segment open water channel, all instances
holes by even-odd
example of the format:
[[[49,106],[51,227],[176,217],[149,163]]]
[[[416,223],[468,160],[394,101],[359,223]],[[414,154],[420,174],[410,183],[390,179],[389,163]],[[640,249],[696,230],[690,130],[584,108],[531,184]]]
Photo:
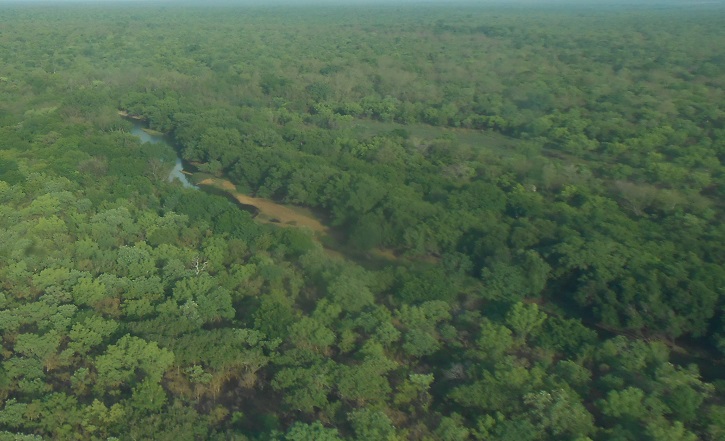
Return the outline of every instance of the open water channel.
[[[303,208],[278,203],[267,199],[254,197],[238,192],[234,184],[225,178],[213,177],[207,177],[199,182],[198,186],[193,184],[189,179],[190,172],[184,170],[184,164],[177,149],[175,149],[170,139],[162,134],[151,133],[143,126],[143,121],[126,117],[133,123],[132,134],[138,137],[142,142],[157,143],[164,143],[174,150],[176,157],[175,165],[168,177],[169,181],[179,180],[187,188],[201,189],[209,193],[222,195],[231,199],[241,208],[252,213],[258,221],[266,223],[274,223],[281,226],[293,226],[310,228],[313,232],[324,234],[328,232],[328,228],[311,212]]]
[[[142,142],[155,143],[165,143],[171,147],[171,145],[164,135],[157,135],[149,133],[145,130],[141,121],[129,119],[133,124],[131,134],[138,137]],[[183,171],[183,162],[175,148],[176,157],[175,164],[168,177],[169,181],[179,180],[185,188],[191,188],[199,188],[191,183]]]

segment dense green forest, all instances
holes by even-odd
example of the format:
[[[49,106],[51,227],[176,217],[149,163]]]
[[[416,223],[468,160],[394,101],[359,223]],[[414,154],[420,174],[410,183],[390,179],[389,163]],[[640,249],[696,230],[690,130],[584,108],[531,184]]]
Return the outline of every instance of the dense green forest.
[[[203,7],[186,4],[0,4],[0,440],[195,440],[314,441],[475,440],[725,441],[725,5],[716,2],[664,7],[454,5]],[[326,226],[321,230],[264,222],[211,188],[189,189],[166,179],[176,157],[170,145],[142,143],[119,114],[130,115],[171,140],[198,182],[210,177],[231,182],[240,193],[303,209]]]

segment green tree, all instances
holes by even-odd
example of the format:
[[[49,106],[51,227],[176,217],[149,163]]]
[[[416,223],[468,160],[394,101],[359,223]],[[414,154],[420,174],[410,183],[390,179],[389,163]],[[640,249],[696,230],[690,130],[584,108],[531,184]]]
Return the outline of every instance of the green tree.
[[[295,422],[284,435],[283,439],[287,441],[342,441],[336,428],[325,428],[318,420],[310,424]]]
[[[348,418],[353,428],[357,440],[366,441],[380,440],[389,441],[394,441],[399,439],[391,421],[387,415],[380,411],[369,409],[360,409],[349,413]]]
[[[97,378],[95,386],[97,393],[108,393],[112,395],[118,395],[122,387],[127,388],[133,386],[139,382],[138,377],[139,373],[147,382],[158,383],[167,369],[173,364],[174,356],[172,352],[161,348],[154,342],[149,343],[136,337],[125,335],[114,344],[109,346],[104,354],[100,355],[95,358],[94,366],[97,373]]]
[[[512,306],[506,316],[506,322],[509,326],[520,339],[525,340],[529,336],[535,334],[547,319],[547,315],[539,309],[537,304],[526,304],[519,302]]]
[[[183,279],[174,284],[173,297],[179,306],[182,314],[195,323],[197,320],[200,324],[218,321],[234,317],[235,311],[232,305],[231,293],[225,288],[219,286],[216,279],[206,274],[198,274],[200,275]]]
[[[277,373],[272,381],[272,386],[275,390],[282,391],[284,395],[283,401],[292,409],[311,414],[317,409],[325,409],[328,405],[328,397],[334,385],[333,366],[331,362],[321,362],[307,367],[295,367],[283,368]]]
[[[524,401],[530,408],[529,412],[533,420],[540,428],[548,430],[555,438],[567,437],[571,438],[588,436],[594,432],[594,418],[587,410],[576,395],[561,389],[552,392],[542,391],[528,394],[524,397]]]

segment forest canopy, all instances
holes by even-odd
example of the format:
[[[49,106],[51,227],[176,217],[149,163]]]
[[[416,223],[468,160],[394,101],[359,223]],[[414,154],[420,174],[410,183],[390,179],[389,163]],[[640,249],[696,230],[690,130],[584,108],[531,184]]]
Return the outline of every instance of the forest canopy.
[[[0,4],[0,440],[73,439],[284,440],[721,440],[725,435],[725,268],[725,142],[725,8],[719,3],[667,7],[450,5],[210,7],[113,3],[98,5]],[[178,154],[199,190],[166,179]],[[261,204],[314,221],[296,224],[248,204]],[[167,143],[143,143],[133,132],[138,124]]]

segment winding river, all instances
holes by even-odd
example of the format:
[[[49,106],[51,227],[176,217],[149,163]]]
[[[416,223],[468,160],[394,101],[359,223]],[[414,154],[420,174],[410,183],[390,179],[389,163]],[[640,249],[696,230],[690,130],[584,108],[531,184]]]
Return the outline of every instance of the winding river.
[[[133,124],[131,134],[138,137],[142,143],[164,143],[172,147],[162,134],[158,135],[151,133],[145,129],[142,122],[138,120],[129,119]],[[175,164],[168,177],[169,181],[179,180],[185,188],[199,188],[191,183],[185,173],[184,173],[182,160],[175,149],[176,154],[176,159]]]
[[[193,184],[188,178],[194,174],[183,169],[184,164],[177,149],[175,149],[169,139],[161,133],[157,134],[145,128],[142,120],[134,119],[122,114],[125,118],[133,123],[131,134],[138,137],[142,142],[157,143],[164,143],[174,150],[176,157],[175,165],[168,177],[169,181],[179,180],[185,188],[206,189],[209,193],[222,194],[231,198],[246,210],[253,211],[257,220],[266,223],[272,223],[282,226],[289,226],[306,227],[314,232],[324,234],[329,232],[328,228],[308,210],[301,207],[283,205],[267,199],[253,197],[237,191],[236,186],[228,179],[206,176],[198,182],[198,186]]]

